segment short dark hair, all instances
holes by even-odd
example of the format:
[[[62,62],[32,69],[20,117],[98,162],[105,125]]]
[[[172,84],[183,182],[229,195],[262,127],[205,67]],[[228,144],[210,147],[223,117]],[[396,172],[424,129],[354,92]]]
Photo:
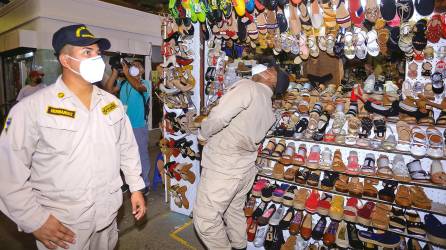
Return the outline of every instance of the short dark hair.
[[[144,66],[144,64],[142,60],[140,59],[135,59],[131,62],[134,63],[132,62],[137,62],[141,64],[141,66]]]

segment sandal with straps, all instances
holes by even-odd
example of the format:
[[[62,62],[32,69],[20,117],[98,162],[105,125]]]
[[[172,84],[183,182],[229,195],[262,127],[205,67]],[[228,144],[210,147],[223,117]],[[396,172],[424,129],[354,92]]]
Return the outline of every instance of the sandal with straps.
[[[358,134],[359,138],[356,143],[359,146],[366,147],[370,144],[369,143],[367,138],[371,135],[371,131],[373,127],[373,121],[368,117],[363,117],[361,120],[361,129]]]
[[[294,136],[297,140],[298,139],[302,138],[303,134],[303,132],[307,129],[308,125],[309,122],[307,118],[301,118],[297,124],[296,123],[295,129]]]
[[[277,144],[274,150],[271,155],[271,156],[276,157],[281,157],[286,148],[286,141],[283,139],[281,139]]]
[[[398,121],[396,125],[397,132],[398,136],[398,144],[396,145],[396,149],[402,151],[409,151],[410,149],[410,145],[411,131],[409,126],[406,122],[402,121]]]
[[[380,199],[385,201],[392,202],[395,200],[395,190],[398,184],[396,181],[390,180],[384,180],[382,184],[383,185],[383,189],[379,190],[378,194],[379,198]]]
[[[394,178],[401,181],[405,181],[410,182],[411,180],[409,171],[405,163],[404,157],[401,155],[395,155],[395,156],[392,162],[392,169],[394,176]]]
[[[443,157],[444,142],[443,139],[441,132],[433,126],[429,126],[426,130],[426,133],[428,141],[428,146],[427,155],[434,158],[439,158]]]
[[[371,175],[375,174],[376,169],[375,166],[375,155],[371,153],[367,153],[365,158],[364,163],[361,167],[361,174],[366,175]]]
[[[317,141],[321,141],[323,139],[325,132],[325,131],[329,124],[330,119],[330,115],[326,112],[319,117],[319,118],[317,131],[313,134],[313,140]]]
[[[406,212],[405,217],[407,224],[407,231],[409,234],[422,235],[424,236],[425,234],[424,225],[421,221],[420,216],[415,212]]]
[[[298,166],[302,166],[306,164],[306,161],[307,149],[305,144],[300,144],[296,155],[294,159],[294,164]]]
[[[348,134],[345,138],[345,144],[350,145],[354,145],[356,144],[357,138],[359,131],[361,123],[359,119],[355,117],[351,117],[348,122]]]
[[[345,164],[344,163],[342,158],[342,154],[340,150],[338,149],[336,149],[334,153],[332,164],[332,169],[335,171],[340,172],[344,172],[346,168]]]
[[[384,178],[392,178],[393,176],[393,172],[391,168],[390,167],[390,163],[389,159],[387,155],[380,155],[377,161],[377,165],[378,169],[377,170],[377,175]]]
[[[426,155],[428,148],[427,136],[425,132],[420,127],[414,126],[411,131],[411,135],[410,150],[413,156],[419,157],[423,157]]]
[[[382,119],[377,119],[373,121],[374,127],[374,132],[376,137],[380,139],[384,139],[386,134],[387,127],[386,126],[386,122]]]
[[[422,167],[420,160],[416,160],[412,161],[407,164],[407,168],[409,169],[410,176],[412,179],[413,180],[423,182],[427,182],[430,180],[430,176]]]

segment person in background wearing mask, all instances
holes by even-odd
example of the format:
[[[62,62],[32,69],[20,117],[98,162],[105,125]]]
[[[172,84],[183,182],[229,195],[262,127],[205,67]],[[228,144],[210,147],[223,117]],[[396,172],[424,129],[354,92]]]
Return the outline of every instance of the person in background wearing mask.
[[[246,249],[247,243],[246,226],[246,218],[243,211],[247,195],[253,184],[257,171],[255,164],[258,147],[275,121],[275,116],[272,109],[272,98],[273,94],[279,95],[285,92],[289,84],[289,78],[287,74],[274,64],[274,59],[263,59],[269,63],[255,65],[252,70],[253,76],[251,80],[243,79],[237,82],[219,101],[218,105],[213,108],[208,117],[203,120],[198,138],[204,145],[201,164],[203,168],[193,211],[193,220],[197,233],[208,249]]]
[[[17,224],[20,229],[35,236],[38,249],[114,249],[118,239],[116,216],[122,202],[120,169],[124,172],[125,178],[130,187],[133,213],[136,220],[142,219],[146,211],[145,199],[141,191],[145,186],[141,176],[141,167],[137,144],[128,118],[125,113],[122,103],[114,96],[92,85],[103,78],[105,65],[100,55],[101,51],[110,49],[110,42],[103,38],[95,38],[85,25],[72,25],[63,27],[54,33],[52,43],[56,55],[62,67],[62,74],[55,83],[16,104],[11,110],[0,138],[0,210]]]
[[[44,75],[42,72],[32,70],[29,74],[29,84],[25,85],[20,91],[17,97],[17,101],[21,101],[24,98],[35,93],[36,92],[46,87],[45,86],[42,82],[42,79]]]
[[[151,167],[148,149],[148,136],[147,119],[148,111],[149,95],[151,92],[151,86],[150,82],[142,78],[145,71],[141,60],[136,59],[131,62],[130,68],[124,61],[122,64],[125,80],[121,79],[118,79],[118,71],[114,68],[112,69],[112,73],[105,85],[105,90],[113,94],[119,94],[119,97],[125,108],[130,120],[137,142],[141,159],[142,171],[142,175],[146,188],[144,194],[147,195],[150,184],[149,179],[149,172]],[[114,86],[115,81],[118,83]]]

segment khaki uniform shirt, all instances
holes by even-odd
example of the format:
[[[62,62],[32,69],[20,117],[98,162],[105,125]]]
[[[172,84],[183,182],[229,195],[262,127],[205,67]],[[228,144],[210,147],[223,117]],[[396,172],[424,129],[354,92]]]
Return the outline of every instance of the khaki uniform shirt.
[[[255,166],[258,146],[275,121],[275,117],[272,108],[272,102],[271,98],[273,94],[271,88],[263,84],[244,79],[236,83],[234,87],[221,98],[218,105],[212,109],[208,117],[201,125],[200,136],[208,141],[203,150],[202,165],[205,168],[211,169],[221,173],[235,176],[239,176],[248,171]]]
[[[50,213],[66,225],[85,224],[87,229],[94,222],[97,230],[107,226],[113,221],[122,202],[120,168],[123,172],[132,192],[145,188],[141,175],[141,167],[137,144],[129,121],[119,100],[110,94],[94,86],[89,111],[66,86],[60,76],[54,84],[24,99],[11,109],[0,138],[0,210],[15,222],[24,232],[32,232],[43,226]]]

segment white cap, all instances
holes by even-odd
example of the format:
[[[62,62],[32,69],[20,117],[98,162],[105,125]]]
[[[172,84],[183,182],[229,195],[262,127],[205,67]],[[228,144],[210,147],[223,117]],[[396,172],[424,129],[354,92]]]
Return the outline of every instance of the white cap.
[[[262,64],[258,64],[252,67],[252,75],[254,75],[258,74],[267,70],[267,66],[266,66]]]

